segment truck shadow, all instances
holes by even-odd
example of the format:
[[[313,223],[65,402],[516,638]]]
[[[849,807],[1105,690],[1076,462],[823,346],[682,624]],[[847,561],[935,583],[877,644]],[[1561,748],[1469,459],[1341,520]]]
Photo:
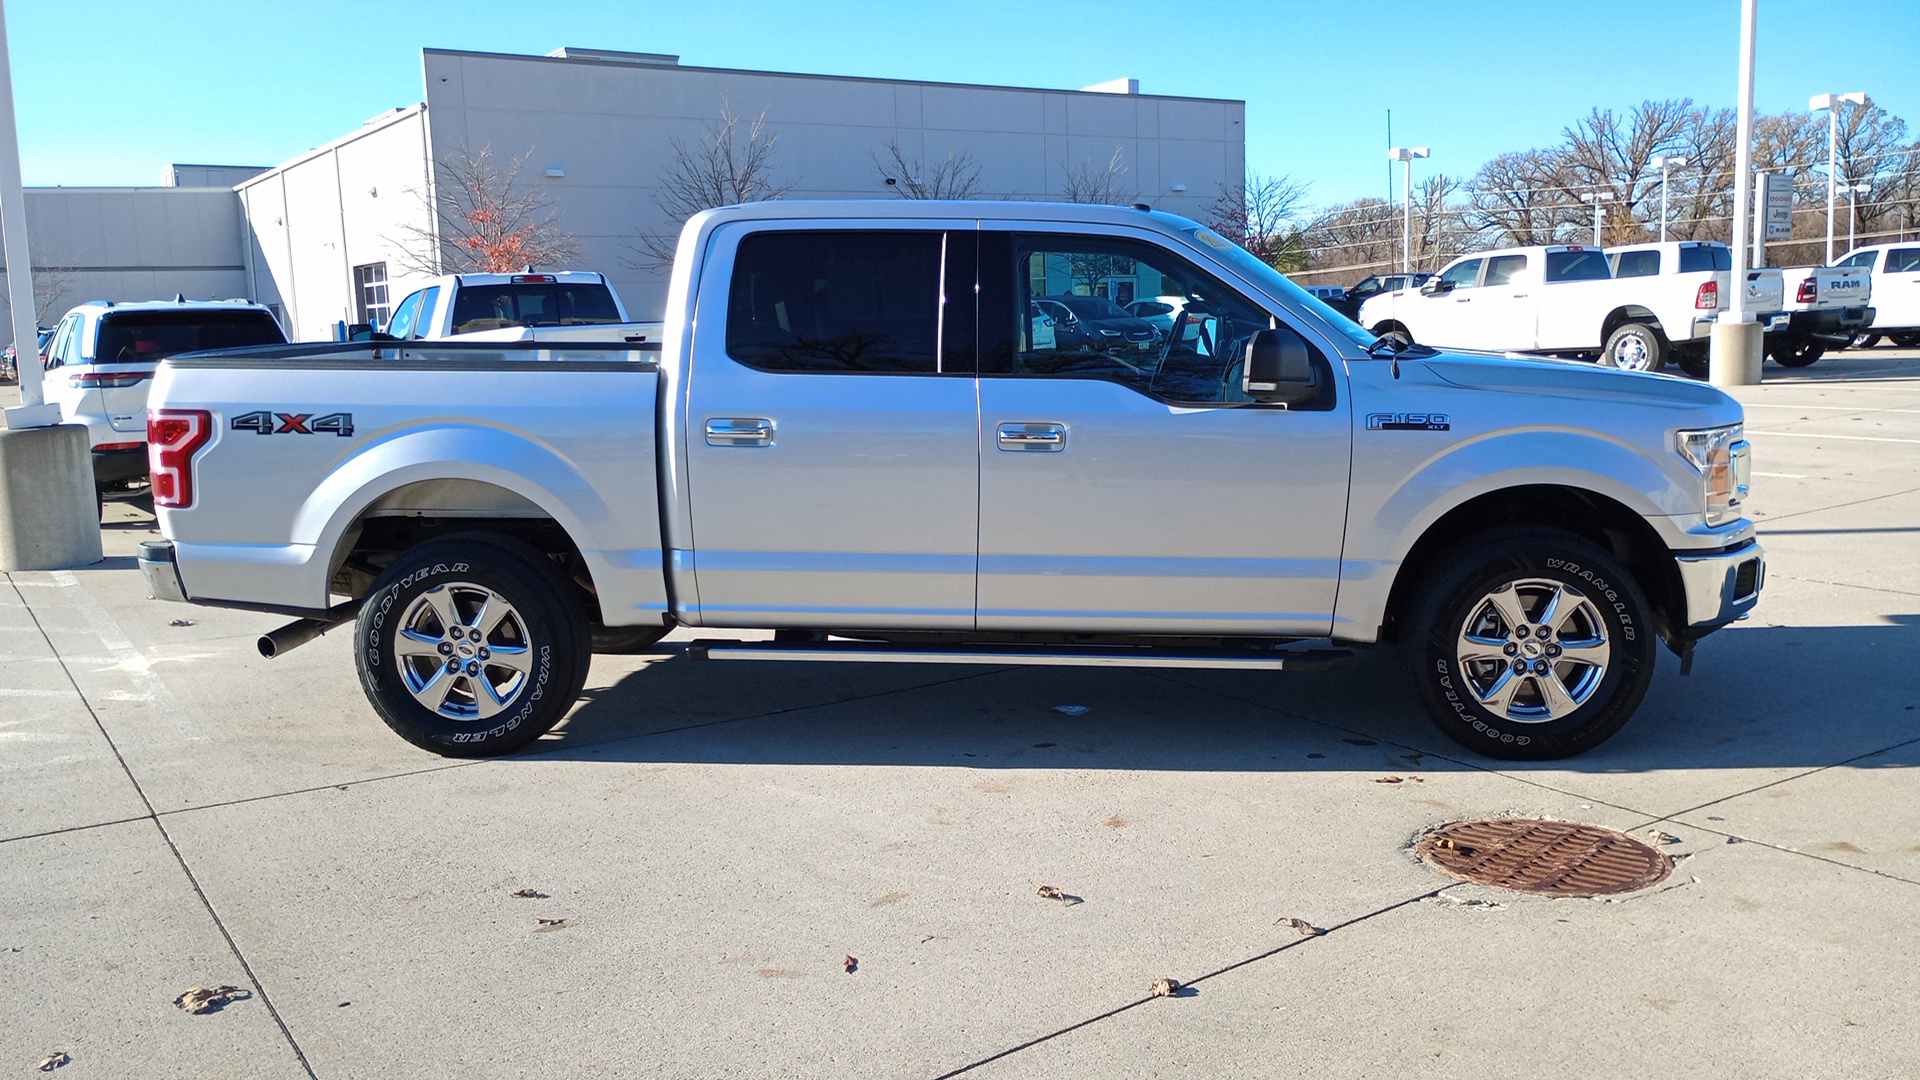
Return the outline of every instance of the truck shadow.
[[[1353,769],[1631,772],[1676,769],[1823,767],[1875,755],[1861,765],[1920,765],[1920,615],[1900,615],[1879,626],[1738,626],[1703,641],[1689,677],[1663,649],[1653,686],[1634,719],[1608,743],[1575,759],[1543,763],[1500,762],[1465,750],[1435,730],[1407,687],[1395,649],[1368,650],[1342,671],[1320,674],[1069,668],[1006,668],[837,663],[693,662],[674,649],[656,657],[596,657],[595,687],[561,727],[527,752],[538,756],[600,761],[1225,771]]]

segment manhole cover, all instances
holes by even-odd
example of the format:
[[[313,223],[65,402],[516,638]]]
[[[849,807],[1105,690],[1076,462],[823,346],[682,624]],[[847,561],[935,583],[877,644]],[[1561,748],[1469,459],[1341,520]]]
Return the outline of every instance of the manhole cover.
[[[1672,871],[1672,860],[1662,852],[1623,833],[1591,825],[1536,819],[1492,819],[1449,823],[1422,837],[1413,847],[1422,860],[1443,872],[1466,881],[1523,892],[1568,897],[1587,897],[1635,891],[1660,882]]]

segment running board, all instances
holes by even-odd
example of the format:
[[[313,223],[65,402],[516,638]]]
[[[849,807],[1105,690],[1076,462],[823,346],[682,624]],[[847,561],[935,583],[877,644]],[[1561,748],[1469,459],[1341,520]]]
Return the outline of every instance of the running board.
[[[1137,646],[899,645],[884,642],[834,641],[800,643],[701,639],[688,644],[688,656],[695,660],[737,660],[888,663],[1239,669],[1321,671],[1343,667],[1353,658],[1350,651],[1341,649],[1274,650],[1228,649],[1175,649]]]

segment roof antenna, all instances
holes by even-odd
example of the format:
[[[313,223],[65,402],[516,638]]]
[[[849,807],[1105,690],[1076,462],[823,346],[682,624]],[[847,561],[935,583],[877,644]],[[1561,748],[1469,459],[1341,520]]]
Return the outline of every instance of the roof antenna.
[[[183,293],[176,293],[176,303],[180,304],[184,304],[186,301]]]

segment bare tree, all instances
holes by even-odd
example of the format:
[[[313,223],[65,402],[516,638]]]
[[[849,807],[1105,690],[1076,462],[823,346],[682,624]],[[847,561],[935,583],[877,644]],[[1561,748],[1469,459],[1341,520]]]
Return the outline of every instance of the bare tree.
[[[654,199],[668,226],[665,232],[643,233],[629,246],[634,256],[628,265],[664,274],[671,266],[680,229],[692,215],[716,207],[782,198],[794,185],[773,180],[773,157],[778,135],[766,126],[767,109],[750,118],[734,112],[723,97],[718,121],[707,121],[699,138],[691,144],[676,135],[670,138],[671,158],[663,169]]]
[[[506,272],[529,266],[552,266],[571,262],[581,255],[576,238],[559,226],[560,213],[553,199],[543,189],[522,187],[518,177],[531,152],[500,162],[489,144],[475,151],[463,145],[448,158],[435,161],[436,182],[430,202],[435,227],[403,226],[400,253],[395,260],[404,270],[423,275],[468,272]]]
[[[1126,179],[1129,169],[1126,163],[1123,147],[1116,147],[1110,159],[1102,166],[1096,166],[1088,159],[1084,159],[1076,166],[1061,165],[1064,177],[1062,200],[1070,203],[1118,205],[1130,204],[1135,198],[1134,190],[1127,184]]]
[[[1473,178],[1467,222],[1491,246],[1525,246],[1552,243],[1563,225],[1578,221],[1583,206],[1573,196],[1558,156],[1551,151],[1529,150],[1502,154],[1484,164]]]
[[[1309,262],[1301,231],[1295,220],[1307,187],[1284,176],[1263,176],[1250,170],[1240,184],[1223,184],[1209,209],[1207,224],[1215,231],[1276,268],[1289,271],[1305,269]]]
[[[32,268],[34,312],[37,325],[43,327],[49,326],[67,311],[73,302],[70,295],[79,279],[78,271],[64,265],[39,265]],[[10,312],[8,297],[0,286],[0,311]],[[0,282],[5,282],[7,274],[0,270]]]
[[[950,152],[945,160],[928,169],[924,167],[919,155],[908,155],[895,138],[889,138],[884,148],[884,155],[870,155],[891,191],[899,197],[910,199],[970,199],[978,193],[980,186],[980,167],[968,151]]]

